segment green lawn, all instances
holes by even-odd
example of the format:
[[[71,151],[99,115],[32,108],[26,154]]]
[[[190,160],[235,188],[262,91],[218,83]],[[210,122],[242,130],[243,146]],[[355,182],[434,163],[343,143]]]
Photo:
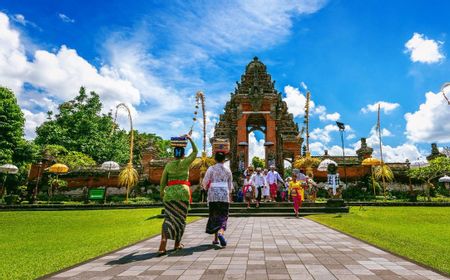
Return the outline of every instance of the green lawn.
[[[357,207],[351,207],[349,214],[335,215],[337,214],[319,215],[312,215],[307,218],[325,224],[383,248],[435,268],[446,273],[450,273],[450,207],[365,207],[361,210]]]
[[[12,212],[0,212],[0,279],[32,279],[64,268],[157,234],[161,231],[162,219],[156,218],[162,209],[134,209],[130,210],[100,210],[78,211],[34,211]],[[189,218],[188,221],[192,221],[198,218]]]

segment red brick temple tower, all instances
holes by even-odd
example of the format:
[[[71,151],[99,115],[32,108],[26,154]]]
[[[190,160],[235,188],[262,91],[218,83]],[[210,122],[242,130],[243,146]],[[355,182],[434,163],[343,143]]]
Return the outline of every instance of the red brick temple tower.
[[[231,144],[230,161],[230,165],[232,172],[243,171],[249,164],[248,136],[250,132],[258,130],[265,134],[265,153],[266,167],[274,163],[278,170],[283,172],[284,168],[284,160],[293,161],[301,152],[302,139],[298,137],[299,131],[298,126],[294,121],[293,115],[289,113],[286,102],[282,101],[282,94],[275,89],[275,82],[268,73],[265,65],[255,57],[246,67],[245,73],[241,77],[241,81],[237,83],[234,93],[232,91],[230,100],[226,104],[224,111],[220,116],[220,121],[216,125],[214,135],[217,138],[228,138]]]

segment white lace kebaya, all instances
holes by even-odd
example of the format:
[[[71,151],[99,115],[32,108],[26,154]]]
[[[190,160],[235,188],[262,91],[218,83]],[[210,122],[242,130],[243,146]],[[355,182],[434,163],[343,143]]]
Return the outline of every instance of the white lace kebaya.
[[[207,202],[230,202],[230,195],[232,191],[233,187],[232,180],[232,174],[230,170],[223,165],[223,163],[218,163],[208,168],[208,169],[203,180],[203,187],[207,188],[209,184],[208,197]]]

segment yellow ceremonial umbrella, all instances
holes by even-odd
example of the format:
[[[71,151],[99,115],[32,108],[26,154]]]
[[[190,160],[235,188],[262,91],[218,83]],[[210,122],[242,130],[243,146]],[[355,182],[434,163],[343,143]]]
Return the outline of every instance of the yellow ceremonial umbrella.
[[[376,158],[370,157],[365,159],[364,159],[361,164],[361,165],[366,166],[371,166],[371,171],[372,183],[374,192],[374,196],[376,196],[375,184],[373,183],[375,182],[373,173],[373,167],[376,166],[381,165],[382,163],[382,161]]]
[[[50,173],[52,173],[56,174],[56,180],[58,180],[59,174],[63,174],[68,172],[69,171],[69,167],[67,165],[59,163],[55,163],[46,170]],[[50,187],[49,191],[51,190],[51,194],[49,193],[49,201],[51,196],[53,196],[54,189],[53,182]]]
[[[59,174],[67,173],[69,171],[69,167],[67,165],[59,163],[55,163],[57,164],[54,164],[48,168],[48,172],[52,173]]]
[[[381,165],[381,160],[380,160],[376,158],[370,157],[365,159],[364,159],[361,164],[367,166],[374,166]]]

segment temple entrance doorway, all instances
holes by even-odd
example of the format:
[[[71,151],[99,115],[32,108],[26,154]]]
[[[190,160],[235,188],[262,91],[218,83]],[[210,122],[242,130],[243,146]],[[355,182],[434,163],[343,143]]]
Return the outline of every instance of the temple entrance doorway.
[[[241,77],[240,82],[236,82],[236,88],[230,95],[230,100],[226,103],[224,111],[215,127],[214,138],[224,138],[230,140],[230,167],[233,173],[241,174],[250,163],[249,152],[249,133],[263,132],[264,137],[258,140],[259,145],[264,138],[262,146],[264,150],[265,166],[274,165],[283,175],[284,167],[284,159],[294,160],[297,156],[301,155],[301,147],[303,140],[299,135],[298,125],[294,121],[293,115],[289,113],[286,102],[282,100],[282,94],[275,89],[275,82],[268,73],[265,65],[256,57],[247,66],[244,73]]]

